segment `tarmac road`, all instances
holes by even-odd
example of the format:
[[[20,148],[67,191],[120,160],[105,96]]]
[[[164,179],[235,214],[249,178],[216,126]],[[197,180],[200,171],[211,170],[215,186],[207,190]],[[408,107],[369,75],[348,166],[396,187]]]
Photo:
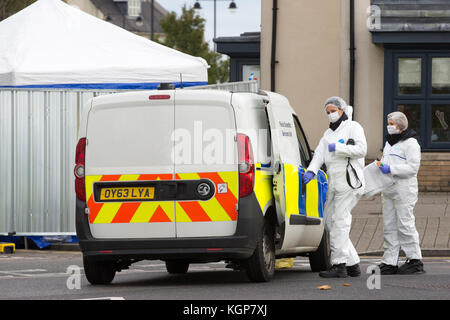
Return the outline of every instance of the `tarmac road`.
[[[379,258],[362,257],[362,276],[358,278],[332,279],[323,279],[310,271],[308,260],[304,258],[296,258],[293,269],[278,270],[273,281],[266,283],[250,283],[244,273],[226,269],[224,263],[197,264],[191,265],[186,275],[169,275],[166,271],[164,261],[143,261],[135,264],[129,269],[118,273],[111,285],[93,286],[88,283],[81,267],[80,289],[76,288],[77,284],[76,277],[69,278],[68,266],[82,267],[81,252],[19,250],[11,255],[0,254],[0,299],[15,299],[26,300],[30,299],[59,300],[85,299],[168,300],[254,300],[343,299],[347,300],[368,299],[390,300],[395,299],[450,299],[450,258],[424,258],[426,274],[413,276],[397,275],[379,277],[380,289],[376,288],[376,278],[366,272],[368,266],[379,264]],[[329,284],[331,290],[320,290],[316,287]],[[369,290],[368,283],[375,288]]]

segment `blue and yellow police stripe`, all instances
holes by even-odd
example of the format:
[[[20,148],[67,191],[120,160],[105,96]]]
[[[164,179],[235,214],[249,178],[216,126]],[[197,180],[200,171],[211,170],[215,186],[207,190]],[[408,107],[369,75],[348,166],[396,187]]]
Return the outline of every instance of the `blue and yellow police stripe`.
[[[310,181],[306,186],[304,193],[302,195],[302,177],[306,170],[302,166],[298,166],[289,164],[283,164],[284,190],[286,202],[286,217],[289,218],[292,214],[303,215],[311,217],[323,218],[324,207],[326,198],[327,184],[327,180],[326,176],[323,172],[319,171],[317,178]]]

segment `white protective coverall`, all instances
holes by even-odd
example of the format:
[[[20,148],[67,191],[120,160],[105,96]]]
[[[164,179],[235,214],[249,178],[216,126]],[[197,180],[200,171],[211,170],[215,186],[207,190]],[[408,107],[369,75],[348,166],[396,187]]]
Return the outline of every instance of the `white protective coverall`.
[[[381,162],[390,166],[391,173],[396,183],[382,192],[382,198],[384,229],[384,252],[382,263],[397,266],[400,248],[404,251],[407,259],[422,259],[421,251],[419,245],[419,238],[418,233],[415,227],[415,218],[413,212],[414,207],[417,201],[418,189],[417,174],[420,166],[421,154],[421,150],[418,141],[414,138],[408,138],[408,139],[398,142],[392,146],[387,142],[384,148]]]
[[[352,120],[352,106],[346,106],[343,111],[347,114],[348,120],[343,121],[335,131],[327,129],[314,152],[314,156],[307,170],[316,174],[323,164],[327,166],[328,184],[328,189],[326,199],[326,204],[324,213],[325,227],[330,232],[331,260],[331,264],[334,265],[344,263],[348,266],[352,266],[360,262],[359,257],[349,237],[352,219],[351,211],[356,204],[363,193],[365,184],[364,181],[363,169],[365,164],[364,160],[367,150],[367,144],[363,128],[360,124]],[[348,185],[346,176],[348,161],[348,157],[363,185],[358,189],[354,189]],[[330,143],[336,143],[336,151],[330,152],[328,148]],[[349,139],[353,139],[356,145],[345,145]],[[340,143],[339,140],[344,141],[344,143]]]

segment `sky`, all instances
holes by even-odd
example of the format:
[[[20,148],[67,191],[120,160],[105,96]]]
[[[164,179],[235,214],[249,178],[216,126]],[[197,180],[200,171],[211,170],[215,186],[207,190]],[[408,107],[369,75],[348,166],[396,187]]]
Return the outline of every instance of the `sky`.
[[[234,0],[237,6],[235,13],[230,13],[228,7],[231,1],[232,0],[217,0],[217,37],[224,36],[238,36],[242,33],[247,32],[259,32],[261,29],[261,0]],[[213,44],[212,40],[214,36],[214,9],[213,0],[199,0],[202,7],[199,13],[202,17],[206,19],[205,26],[205,39],[213,49]],[[184,4],[191,6],[195,5],[195,0],[156,0],[168,11],[174,11],[178,14],[181,14],[181,9]]]

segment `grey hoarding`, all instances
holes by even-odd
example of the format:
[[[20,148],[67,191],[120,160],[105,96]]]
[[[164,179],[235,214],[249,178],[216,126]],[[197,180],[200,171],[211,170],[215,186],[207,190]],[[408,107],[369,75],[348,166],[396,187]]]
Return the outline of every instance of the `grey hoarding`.
[[[0,89],[0,234],[16,233],[18,235],[75,233],[74,217],[75,211],[75,201],[73,167],[80,119],[83,106],[91,98],[97,95],[111,93],[102,91],[80,91],[21,89]]]

